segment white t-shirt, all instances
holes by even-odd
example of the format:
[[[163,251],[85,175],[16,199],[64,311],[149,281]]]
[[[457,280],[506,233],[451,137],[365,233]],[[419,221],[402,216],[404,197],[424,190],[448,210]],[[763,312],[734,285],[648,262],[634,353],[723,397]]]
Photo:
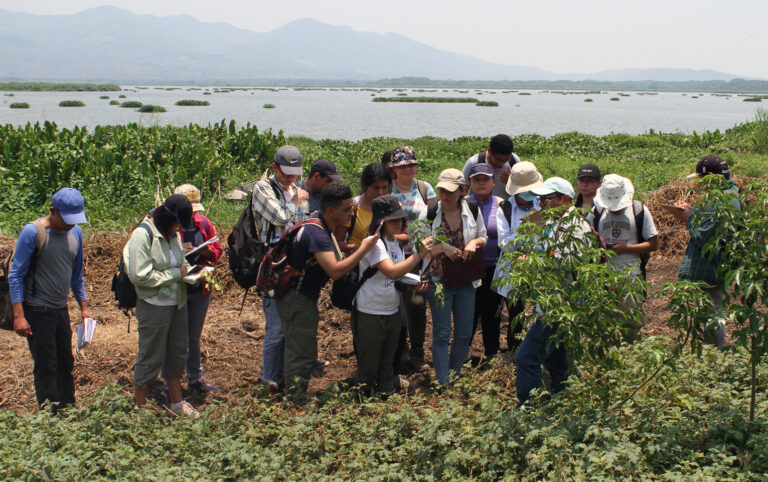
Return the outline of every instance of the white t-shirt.
[[[388,278],[382,272],[378,271],[360,287],[356,296],[356,309],[362,312],[377,315],[389,315],[397,313],[399,308],[399,298],[394,285],[395,281]],[[368,267],[375,265],[386,259],[391,259],[394,264],[401,262],[405,259],[398,240],[389,241],[383,238],[360,260],[359,271],[361,276]]]
[[[615,214],[607,210],[604,211],[600,219],[598,229],[599,234],[605,239],[608,244],[620,242],[628,244],[638,244],[637,228],[635,224],[635,218],[633,210],[633,206],[629,206],[619,213]],[[640,254],[626,253],[613,256],[608,258],[617,268],[622,269],[631,264],[634,265],[636,275],[641,275],[640,264]],[[642,230],[643,236],[646,240],[658,235],[658,231],[655,225],[651,214],[647,207],[643,205],[644,215]]]

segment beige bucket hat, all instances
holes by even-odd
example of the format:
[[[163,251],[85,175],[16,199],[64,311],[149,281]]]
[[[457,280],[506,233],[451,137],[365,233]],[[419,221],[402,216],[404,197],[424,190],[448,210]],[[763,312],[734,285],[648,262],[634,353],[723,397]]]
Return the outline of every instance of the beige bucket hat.
[[[532,190],[540,186],[543,182],[543,177],[538,171],[536,167],[532,162],[527,161],[523,161],[513,165],[510,172],[506,187],[506,192],[511,196]]]
[[[597,190],[594,201],[597,206],[603,207],[611,211],[619,211],[632,205],[634,194],[634,188],[632,182],[628,179],[615,174],[609,174],[604,177],[601,185]]]

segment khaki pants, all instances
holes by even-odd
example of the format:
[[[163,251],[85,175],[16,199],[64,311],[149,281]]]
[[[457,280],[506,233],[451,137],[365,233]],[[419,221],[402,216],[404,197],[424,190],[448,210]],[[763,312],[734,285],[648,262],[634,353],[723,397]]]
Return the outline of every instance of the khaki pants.
[[[139,298],[136,309],[136,317],[138,321],[139,344],[137,360],[134,366],[134,383],[138,386],[144,386],[155,379],[161,370],[163,378],[181,377],[184,373],[188,352],[188,317],[186,304],[180,311],[176,305],[170,306],[155,306]]]
[[[391,315],[377,315],[365,313],[355,310],[353,317],[354,322],[353,326],[358,364],[357,379],[371,389],[377,389],[382,392],[393,392],[395,385],[395,376],[393,363],[399,342],[401,327],[401,317],[399,312]]]
[[[277,300],[277,310],[283,325],[285,344],[284,358],[286,387],[295,394],[302,394],[306,392],[314,363],[317,358],[317,336],[319,317],[316,299],[309,298],[292,288],[282,299]]]

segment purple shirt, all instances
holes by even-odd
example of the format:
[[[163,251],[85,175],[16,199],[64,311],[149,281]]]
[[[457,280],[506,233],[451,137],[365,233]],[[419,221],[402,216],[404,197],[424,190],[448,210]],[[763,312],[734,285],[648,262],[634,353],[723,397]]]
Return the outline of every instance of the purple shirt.
[[[498,258],[498,234],[496,222],[496,213],[498,209],[498,203],[493,195],[489,196],[482,205],[477,199],[474,193],[467,197],[479,204],[487,232],[487,238],[484,249],[485,266],[495,266]]]

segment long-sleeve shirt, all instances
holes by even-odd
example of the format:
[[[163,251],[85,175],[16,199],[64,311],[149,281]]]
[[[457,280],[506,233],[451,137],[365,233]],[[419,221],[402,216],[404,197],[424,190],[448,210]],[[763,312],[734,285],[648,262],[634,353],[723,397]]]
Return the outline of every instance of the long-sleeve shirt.
[[[23,228],[17,241],[14,257],[8,278],[12,304],[24,302],[31,305],[58,308],[66,307],[70,289],[78,302],[87,300],[83,275],[83,241],[81,228],[77,226],[65,233],[59,233],[46,229],[48,240],[38,253],[34,272],[34,276],[28,276],[33,254],[37,246],[37,229],[31,222]]]
[[[258,228],[260,239],[266,242],[272,242],[267,237],[270,226],[275,226],[274,233],[280,235],[290,226],[301,220],[297,212],[297,206],[291,201],[296,193],[294,186],[289,186],[286,192],[274,175],[268,179],[257,182],[253,189],[252,205]],[[282,198],[277,197],[273,185],[280,187]]]

